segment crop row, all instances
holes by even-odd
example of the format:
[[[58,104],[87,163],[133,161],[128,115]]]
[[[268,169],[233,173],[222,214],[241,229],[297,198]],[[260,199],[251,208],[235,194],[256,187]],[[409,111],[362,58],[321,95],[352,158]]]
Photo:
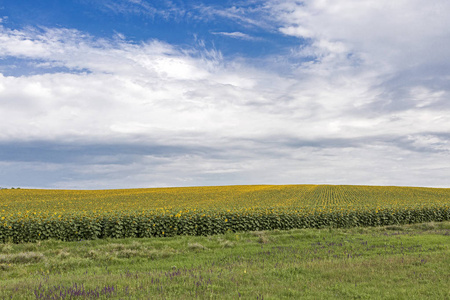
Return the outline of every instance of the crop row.
[[[220,234],[228,232],[302,228],[320,228],[328,226],[337,227],[376,226],[450,220],[450,205],[441,205],[421,206],[400,208],[379,208],[355,210],[331,210],[325,211],[313,208],[292,211],[294,210],[280,208],[270,209],[258,209],[237,211],[199,210],[194,212],[166,211],[157,212],[153,211],[134,211],[97,214],[90,215],[74,213],[61,215],[53,214],[47,214],[20,216],[3,219],[0,228],[0,242],[10,242],[17,243],[48,239],[55,239],[67,241],[74,241],[103,238],[149,237],[183,235],[205,235]]]

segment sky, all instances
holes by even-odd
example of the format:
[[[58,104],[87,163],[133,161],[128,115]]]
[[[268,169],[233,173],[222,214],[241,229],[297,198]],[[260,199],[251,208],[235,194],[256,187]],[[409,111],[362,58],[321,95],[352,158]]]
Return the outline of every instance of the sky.
[[[446,0],[284,0],[215,1],[85,0],[0,0],[0,187],[76,189],[102,189],[255,184],[340,184],[450,187],[450,17],[450,1]]]

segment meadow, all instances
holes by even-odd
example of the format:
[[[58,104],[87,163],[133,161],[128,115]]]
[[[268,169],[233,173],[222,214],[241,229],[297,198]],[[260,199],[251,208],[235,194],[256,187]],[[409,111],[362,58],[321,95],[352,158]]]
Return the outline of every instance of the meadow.
[[[211,236],[186,236],[88,240],[69,242],[52,239],[30,243],[0,243],[0,299],[396,299],[450,299],[450,222],[430,222],[418,224],[371,227],[276,230],[235,233],[230,232]]]
[[[22,243],[50,239],[66,241],[74,241],[111,238],[127,238],[164,237],[180,235],[205,235],[224,234],[228,232],[242,232],[280,229],[336,227],[340,228],[360,226],[379,226],[450,220],[450,189],[437,188],[361,186],[306,185],[261,185],[257,186],[237,186],[170,188],[83,191],[65,190],[0,189],[0,242]]]

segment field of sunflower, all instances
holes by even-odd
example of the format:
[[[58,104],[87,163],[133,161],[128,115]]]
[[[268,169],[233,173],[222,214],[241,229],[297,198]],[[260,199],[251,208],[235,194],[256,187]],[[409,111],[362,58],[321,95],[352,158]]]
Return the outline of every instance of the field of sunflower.
[[[27,242],[51,238],[69,241],[86,239],[188,235],[207,235],[223,233],[229,231],[239,231],[305,228],[365,226],[374,226],[450,220],[450,189],[435,188],[361,186],[305,185],[288,185],[282,186],[261,185],[257,186],[236,186],[103,190],[90,191],[66,190],[0,189],[0,242]]]

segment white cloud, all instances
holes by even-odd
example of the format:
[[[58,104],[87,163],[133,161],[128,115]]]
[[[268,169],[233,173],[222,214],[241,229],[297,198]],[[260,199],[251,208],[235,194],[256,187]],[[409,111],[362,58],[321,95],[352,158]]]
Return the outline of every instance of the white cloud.
[[[273,15],[281,24],[280,31],[285,34],[312,39],[316,41],[339,42],[346,46],[349,52],[356,52],[370,62],[379,63],[385,63],[399,67],[409,67],[423,63],[427,64],[445,62],[449,55],[450,45],[448,38],[450,34],[450,28],[447,13],[450,9],[450,2],[443,0],[438,0],[427,2],[421,0],[405,1],[391,1],[387,0],[373,1],[341,0],[335,1],[326,0],[322,1],[305,1],[298,5],[296,1],[271,1]]]
[[[306,1],[302,4],[292,1],[269,1],[261,11],[270,12],[270,16],[255,20],[238,8],[229,9],[223,16],[254,26],[262,26],[276,19],[281,34],[299,37],[299,46],[288,55],[271,56],[259,67],[252,66],[250,61],[225,59],[219,51],[207,49],[199,41],[199,47],[186,49],[155,40],[137,44],[128,42],[124,36],[110,40],[96,38],[75,30],[49,28],[16,30],[0,27],[0,55],[5,63],[12,58],[29,61],[41,72],[19,76],[0,75],[0,143],[44,141],[84,145],[87,150],[100,143],[105,150],[109,144],[170,146],[169,154],[154,153],[150,150],[128,154],[117,150],[117,157],[128,157],[123,160],[111,161],[111,155],[90,154],[81,164],[66,162],[72,174],[54,184],[59,187],[98,187],[259,183],[332,183],[448,186],[450,114],[449,97],[450,23],[442,12],[450,10],[447,1],[434,1],[430,4],[416,1]],[[215,33],[237,38],[252,37],[237,31]],[[203,12],[210,16],[218,14],[213,8],[202,7]],[[15,163],[21,171],[27,168],[18,156]],[[58,175],[62,167],[48,171]]]
[[[193,6],[193,9],[196,13],[192,17],[195,19],[204,20],[208,20],[217,18],[217,17],[231,20],[242,25],[246,27],[251,27],[270,28],[271,26],[266,19],[262,18],[258,18],[265,8],[261,7],[251,8],[245,6],[245,3],[241,6],[221,7],[210,6],[202,4],[201,5]],[[246,3],[250,5],[253,3],[249,2],[250,3]]]
[[[44,61],[47,67],[63,66],[73,70],[87,70],[81,73],[48,73],[22,77],[1,76],[1,112],[3,117],[1,139],[19,138],[26,139],[58,138],[69,134],[86,138],[90,136],[102,136],[106,139],[117,132],[140,134],[144,131],[158,129],[179,132],[200,130],[205,132],[235,126],[228,123],[240,118],[242,114],[239,110],[249,101],[269,101],[252,89],[258,83],[251,77],[257,75],[257,70],[235,66],[226,67],[218,54],[211,51],[185,51],[157,41],[137,45],[119,41],[95,40],[76,31],[50,29],[39,33],[33,30],[18,31],[4,30],[1,36],[4,42],[1,47],[6,57],[21,57],[25,59]],[[34,52],[27,49],[29,43],[33,43]],[[234,72],[232,68],[241,68],[240,72]]]
[[[227,36],[227,37],[239,39],[248,40],[260,40],[260,38],[254,37],[244,33],[240,32],[212,32],[212,34],[219,35]]]
[[[184,17],[188,12],[181,6],[174,3],[170,1],[164,1],[158,5],[154,5],[154,1],[134,0],[107,0],[105,1],[94,1],[99,6],[100,10],[111,12],[118,14],[129,15],[142,16],[151,19],[158,17],[168,20],[170,19],[174,20],[178,20]]]

